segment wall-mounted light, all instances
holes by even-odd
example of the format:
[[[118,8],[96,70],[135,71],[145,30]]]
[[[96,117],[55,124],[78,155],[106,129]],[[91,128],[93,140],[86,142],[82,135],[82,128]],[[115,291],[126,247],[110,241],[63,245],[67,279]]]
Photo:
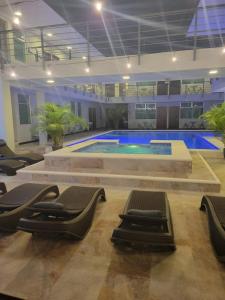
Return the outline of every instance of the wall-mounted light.
[[[51,70],[47,70],[46,73],[47,76],[51,76],[52,74]]]
[[[82,59],[85,60],[88,58],[86,56],[82,56]]]
[[[15,71],[11,71],[10,76],[14,78],[16,77],[16,75]]]
[[[209,74],[217,74],[218,72],[218,70],[211,70],[210,69]]]
[[[49,37],[52,37],[54,35],[50,32],[49,31],[46,35]]]
[[[126,65],[129,70],[132,66],[130,62],[129,61]]]
[[[172,62],[176,62],[177,61],[177,57],[175,56],[172,57]]]
[[[122,78],[125,80],[129,80],[130,78],[130,76],[128,75],[124,75]]]

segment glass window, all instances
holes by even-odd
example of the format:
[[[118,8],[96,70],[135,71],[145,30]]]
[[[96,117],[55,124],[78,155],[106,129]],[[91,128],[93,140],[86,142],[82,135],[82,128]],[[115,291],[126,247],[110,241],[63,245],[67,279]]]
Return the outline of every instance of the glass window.
[[[180,111],[180,118],[183,119],[192,119],[192,108],[181,108]]]
[[[200,117],[203,113],[203,103],[201,102],[193,102],[193,118],[196,119]]]
[[[156,119],[156,107],[155,103],[145,104],[141,103],[143,104],[136,104],[136,106],[135,115],[136,119]]]
[[[183,109],[183,106],[185,108],[192,107],[192,102],[183,102],[185,103],[181,103],[180,105]]]
[[[27,124],[31,124],[31,119],[30,104],[29,97],[28,95],[24,95],[18,94],[18,100],[19,112],[20,124],[23,125]]]

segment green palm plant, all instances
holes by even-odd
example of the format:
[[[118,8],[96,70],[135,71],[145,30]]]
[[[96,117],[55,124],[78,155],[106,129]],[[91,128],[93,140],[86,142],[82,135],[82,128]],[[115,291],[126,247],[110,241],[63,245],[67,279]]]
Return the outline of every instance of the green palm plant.
[[[52,138],[52,142],[53,150],[57,149],[62,148],[64,132],[67,130],[71,129],[76,125],[80,125],[83,129],[87,129],[87,123],[83,118],[75,116],[68,105],[62,106],[57,105],[53,103],[46,103],[40,107],[38,111],[37,119],[38,125],[38,129],[43,132],[45,132]]]
[[[218,106],[214,106],[208,111],[204,113],[204,114],[200,117],[206,121],[209,128],[220,132],[222,133],[222,141],[225,148],[225,102],[221,104],[223,105]]]

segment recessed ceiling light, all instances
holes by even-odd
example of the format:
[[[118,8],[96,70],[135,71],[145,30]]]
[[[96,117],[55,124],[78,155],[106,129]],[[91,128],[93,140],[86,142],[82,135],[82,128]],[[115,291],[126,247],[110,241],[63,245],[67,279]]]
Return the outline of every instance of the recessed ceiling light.
[[[225,46],[222,51],[222,53],[225,53]]]
[[[16,76],[16,75],[15,71],[11,71],[10,76],[15,78]]]
[[[177,57],[175,56],[172,57],[172,62],[176,62],[177,61]]]
[[[56,82],[53,80],[47,80],[47,83],[52,84]]]
[[[16,25],[19,25],[20,23],[20,19],[18,17],[14,17],[13,19],[13,23]]]
[[[15,11],[14,14],[16,16],[20,16],[18,17],[22,16],[22,12],[20,11]]]
[[[90,68],[88,67],[86,67],[85,70],[86,73],[89,73],[90,72]]]
[[[217,74],[218,72],[218,70],[211,70],[210,69],[209,74]]]
[[[128,62],[127,64],[127,68],[130,69],[132,65],[130,65],[132,64]]]
[[[82,59],[85,60],[88,58],[85,56],[83,56]]]
[[[126,75],[122,77],[124,80],[129,80],[130,78],[130,76]]]
[[[47,32],[47,35],[48,37],[52,37],[53,35],[53,34],[49,32],[48,34]]]
[[[96,10],[100,12],[102,9],[102,3],[98,1],[98,2],[95,3]]]
[[[53,73],[49,70],[47,70],[46,73],[48,76],[51,76],[52,74]]]
[[[67,49],[70,50],[73,48],[71,46],[67,46]]]

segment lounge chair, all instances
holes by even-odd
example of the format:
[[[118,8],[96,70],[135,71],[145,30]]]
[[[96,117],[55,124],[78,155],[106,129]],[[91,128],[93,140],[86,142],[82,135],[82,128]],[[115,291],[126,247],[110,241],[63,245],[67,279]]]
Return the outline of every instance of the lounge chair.
[[[209,231],[212,244],[214,248],[216,256],[221,262],[225,262],[225,197],[217,196],[209,196],[205,195],[207,196],[203,196],[201,203],[200,210],[205,211],[207,212],[208,218]]]
[[[8,146],[4,140],[0,140],[0,156],[3,158],[13,160],[18,160],[23,161],[29,164],[33,164],[38,162],[44,159],[43,156],[35,153],[26,153],[18,154],[12,151]]]
[[[4,183],[2,182],[0,182],[0,195],[2,195],[6,193],[7,191],[7,189]]]
[[[99,200],[105,201],[105,191],[101,188],[72,186],[64,191],[55,201],[38,203],[27,209],[33,214],[29,217],[20,219],[17,229],[32,233],[46,234],[55,236],[61,235],[67,237],[71,237],[75,239],[83,239],[87,232],[91,226],[94,215],[97,202]]]
[[[43,201],[45,197],[50,193],[55,193],[57,197],[59,193],[57,185],[35,184],[31,183],[27,183],[14,188],[0,197],[0,231],[16,231],[16,229],[19,219],[23,216],[27,215],[30,212],[24,209],[39,201]]]
[[[125,206],[123,214],[119,215],[122,220],[120,224],[113,232],[111,240],[115,245],[123,245],[135,247],[143,247],[150,248],[153,250],[176,250],[174,238],[172,222],[169,204],[166,193],[162,192],[143,191],[133,190],[130,194],[127,202]]]
[[[25,165],[22,161],[9,159],[4,159],[0,158],[0,171],[4,173],[9,176],[11,176],[16,175],[16,171],[24,167],[25,167]]]

